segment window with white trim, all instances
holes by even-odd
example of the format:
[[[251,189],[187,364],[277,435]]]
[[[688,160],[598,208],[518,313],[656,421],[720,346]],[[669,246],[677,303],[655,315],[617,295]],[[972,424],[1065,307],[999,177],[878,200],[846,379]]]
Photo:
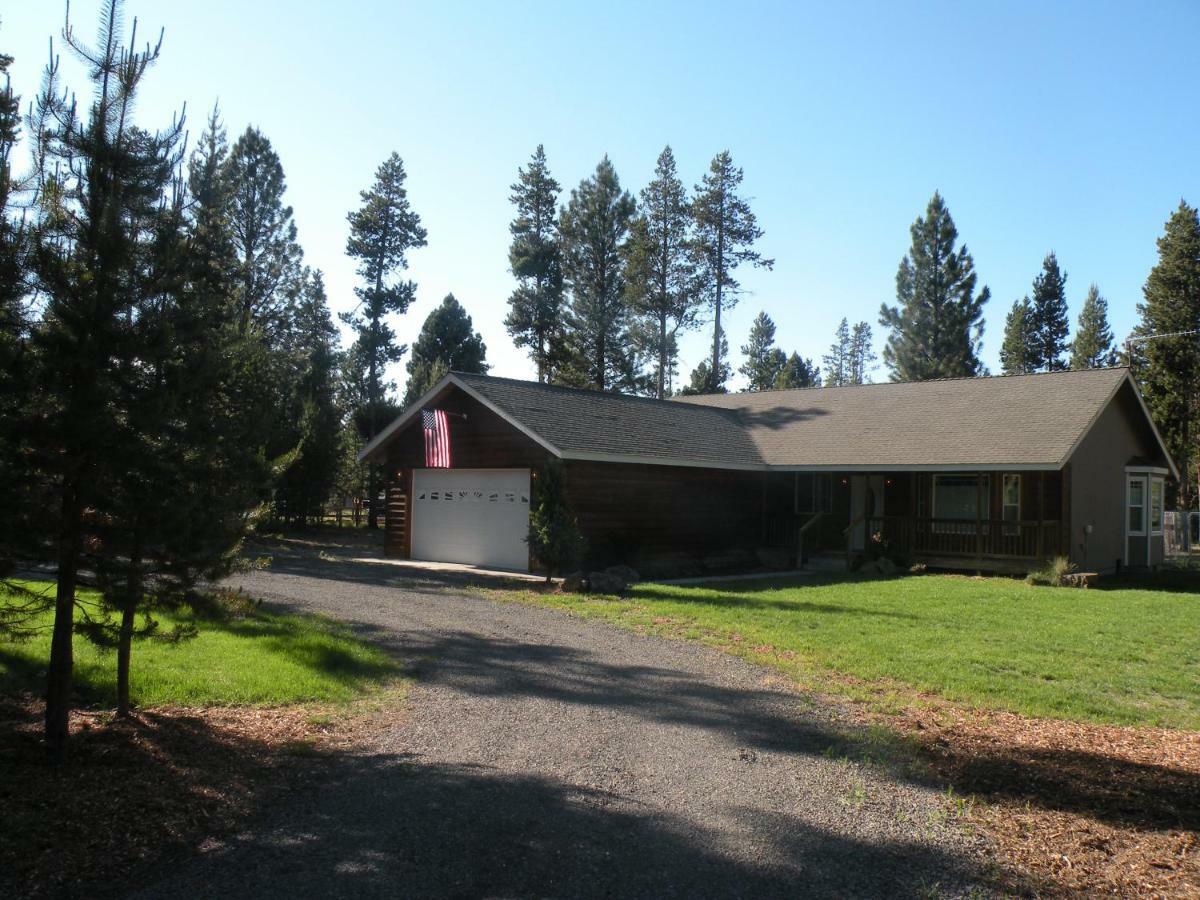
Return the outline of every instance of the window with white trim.
[[[1127,496],[1128,518],[1128,534],[1133,535],[1145,535],[1146,515],[1146,480],[1144,476],[1133,476],[1128,479]]]
[[[1153,477],[1150,480],[1150,530],[1152,534],[1157,535],[1163,533],[1164,487],[1163,478]]]

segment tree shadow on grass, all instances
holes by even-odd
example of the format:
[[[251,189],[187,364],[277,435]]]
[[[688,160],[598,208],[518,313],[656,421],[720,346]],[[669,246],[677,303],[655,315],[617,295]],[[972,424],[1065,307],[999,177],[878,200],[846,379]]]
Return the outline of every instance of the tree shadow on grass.
[[[755,588],[740,588],[728,590],[719,585],[696,587],[712,593],[683,595],[673,592],[670,588],[648,584],[635,586],[631,597],[636,600],[640,598],[678,603],[688,606],[758,609],[769,609],[802,614],[834,614],[844,616],[916,620],[920,618],[914,614],[893,610],[874,609],[863,606],[852,606],[840,603],[823,603],[798,599],[796,592],[787,597],[776,598],[763,594],[763,589],[779,587],[768,583],[764,583]],[[808,585],[795,585],[793,589],[802,589]]]
[[[746,815],[739,824],[741,847],[730,848],[723,833],[613,794],[542,777],[519,776],[478,765],[426,764],[417,759],[389,755],[343,761],[319,795],[280,811],[264,827],[254,828],[139,895],[144,897],[219,896],[260,897],[318,896],[579,897],[778,897],[913,896],[934,887],[962,891],[986,879],[977,862],[928,844],[839,835],[814,827],[798,814],[765,819]]]

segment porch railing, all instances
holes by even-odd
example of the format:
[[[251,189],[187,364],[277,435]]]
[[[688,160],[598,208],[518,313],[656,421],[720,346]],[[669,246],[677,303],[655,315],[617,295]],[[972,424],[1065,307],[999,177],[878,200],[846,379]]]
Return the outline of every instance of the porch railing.
[[[970,520],[900,516],[873,516],[866,519],[867,541],[881,541],[889,548],[927,556],[1012,557],[1035,559],[1046,559],[1059,554],[1059,521],[1036,521]]]

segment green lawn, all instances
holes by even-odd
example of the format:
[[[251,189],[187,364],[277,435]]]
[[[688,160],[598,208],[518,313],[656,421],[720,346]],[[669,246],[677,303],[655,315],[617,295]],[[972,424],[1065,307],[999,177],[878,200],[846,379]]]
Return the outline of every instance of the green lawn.
[[[854,686],[838,685],[837,675],[936,694],[959,703],[1032,715],[1091,721],[1200,729],[1200,594],[1156,589],[1064,589],[1030,586],[1015,580],[928,575],[882,580],[816,577],[786,583],[738,582],[702,587],[637,586],[627,600],[529,592],[507,593],[507,599],[552,606],[630,627],[709,643],[783,670],[803,683],[854,691]]]
[[[131,672],[131,695],[135,703],[145,707],[173,704],[195,706],[220,705],[278,705],[306,702],[344,702],[362,695],[383,682],[400,677],[400,665],[376,647],[356,639],[346,627],[330,620],[313,616],[269,614],[255,609],[244,615],[217,619],[200,618],[186,610],[174,615],[155,614],[164,633],[178,623],[196,625],[198,636],[172,644],[151,638],[134,642]],[[0,640],[0,692],[42,689],[49,650],[48,629],[29,641]],[[115,653],[97,648],[80,635],[75,636],[75,677],[78,692],[86,702],[109,706],[115,702]],[[52,585],[29,583],[29,587],[52,590]],[[41,620],[48,626],[52,615],[46,612]]]

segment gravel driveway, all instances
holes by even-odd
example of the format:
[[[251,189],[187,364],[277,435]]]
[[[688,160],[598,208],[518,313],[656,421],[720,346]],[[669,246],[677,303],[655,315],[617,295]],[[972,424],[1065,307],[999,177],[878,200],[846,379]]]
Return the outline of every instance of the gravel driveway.
[[[791,690],[767,671],[696,645],[639,635],[547,610],[497,602],[470,595],[450,580],[346,560],[278,559],[272,571],[241,577],[241,586],[281,606],[327,613],[348,621],[410,662],[417,680],[408,709],[368,752],[337,761],[321,786],[302,790],[221,847],[198,856],[143,894],[148,897],[445,896],[463,897],[954,896],[977,890],[985,878],[978,844],[946,820],[944,799],[936,787],[844,758],[848,745],[836,711]]]

